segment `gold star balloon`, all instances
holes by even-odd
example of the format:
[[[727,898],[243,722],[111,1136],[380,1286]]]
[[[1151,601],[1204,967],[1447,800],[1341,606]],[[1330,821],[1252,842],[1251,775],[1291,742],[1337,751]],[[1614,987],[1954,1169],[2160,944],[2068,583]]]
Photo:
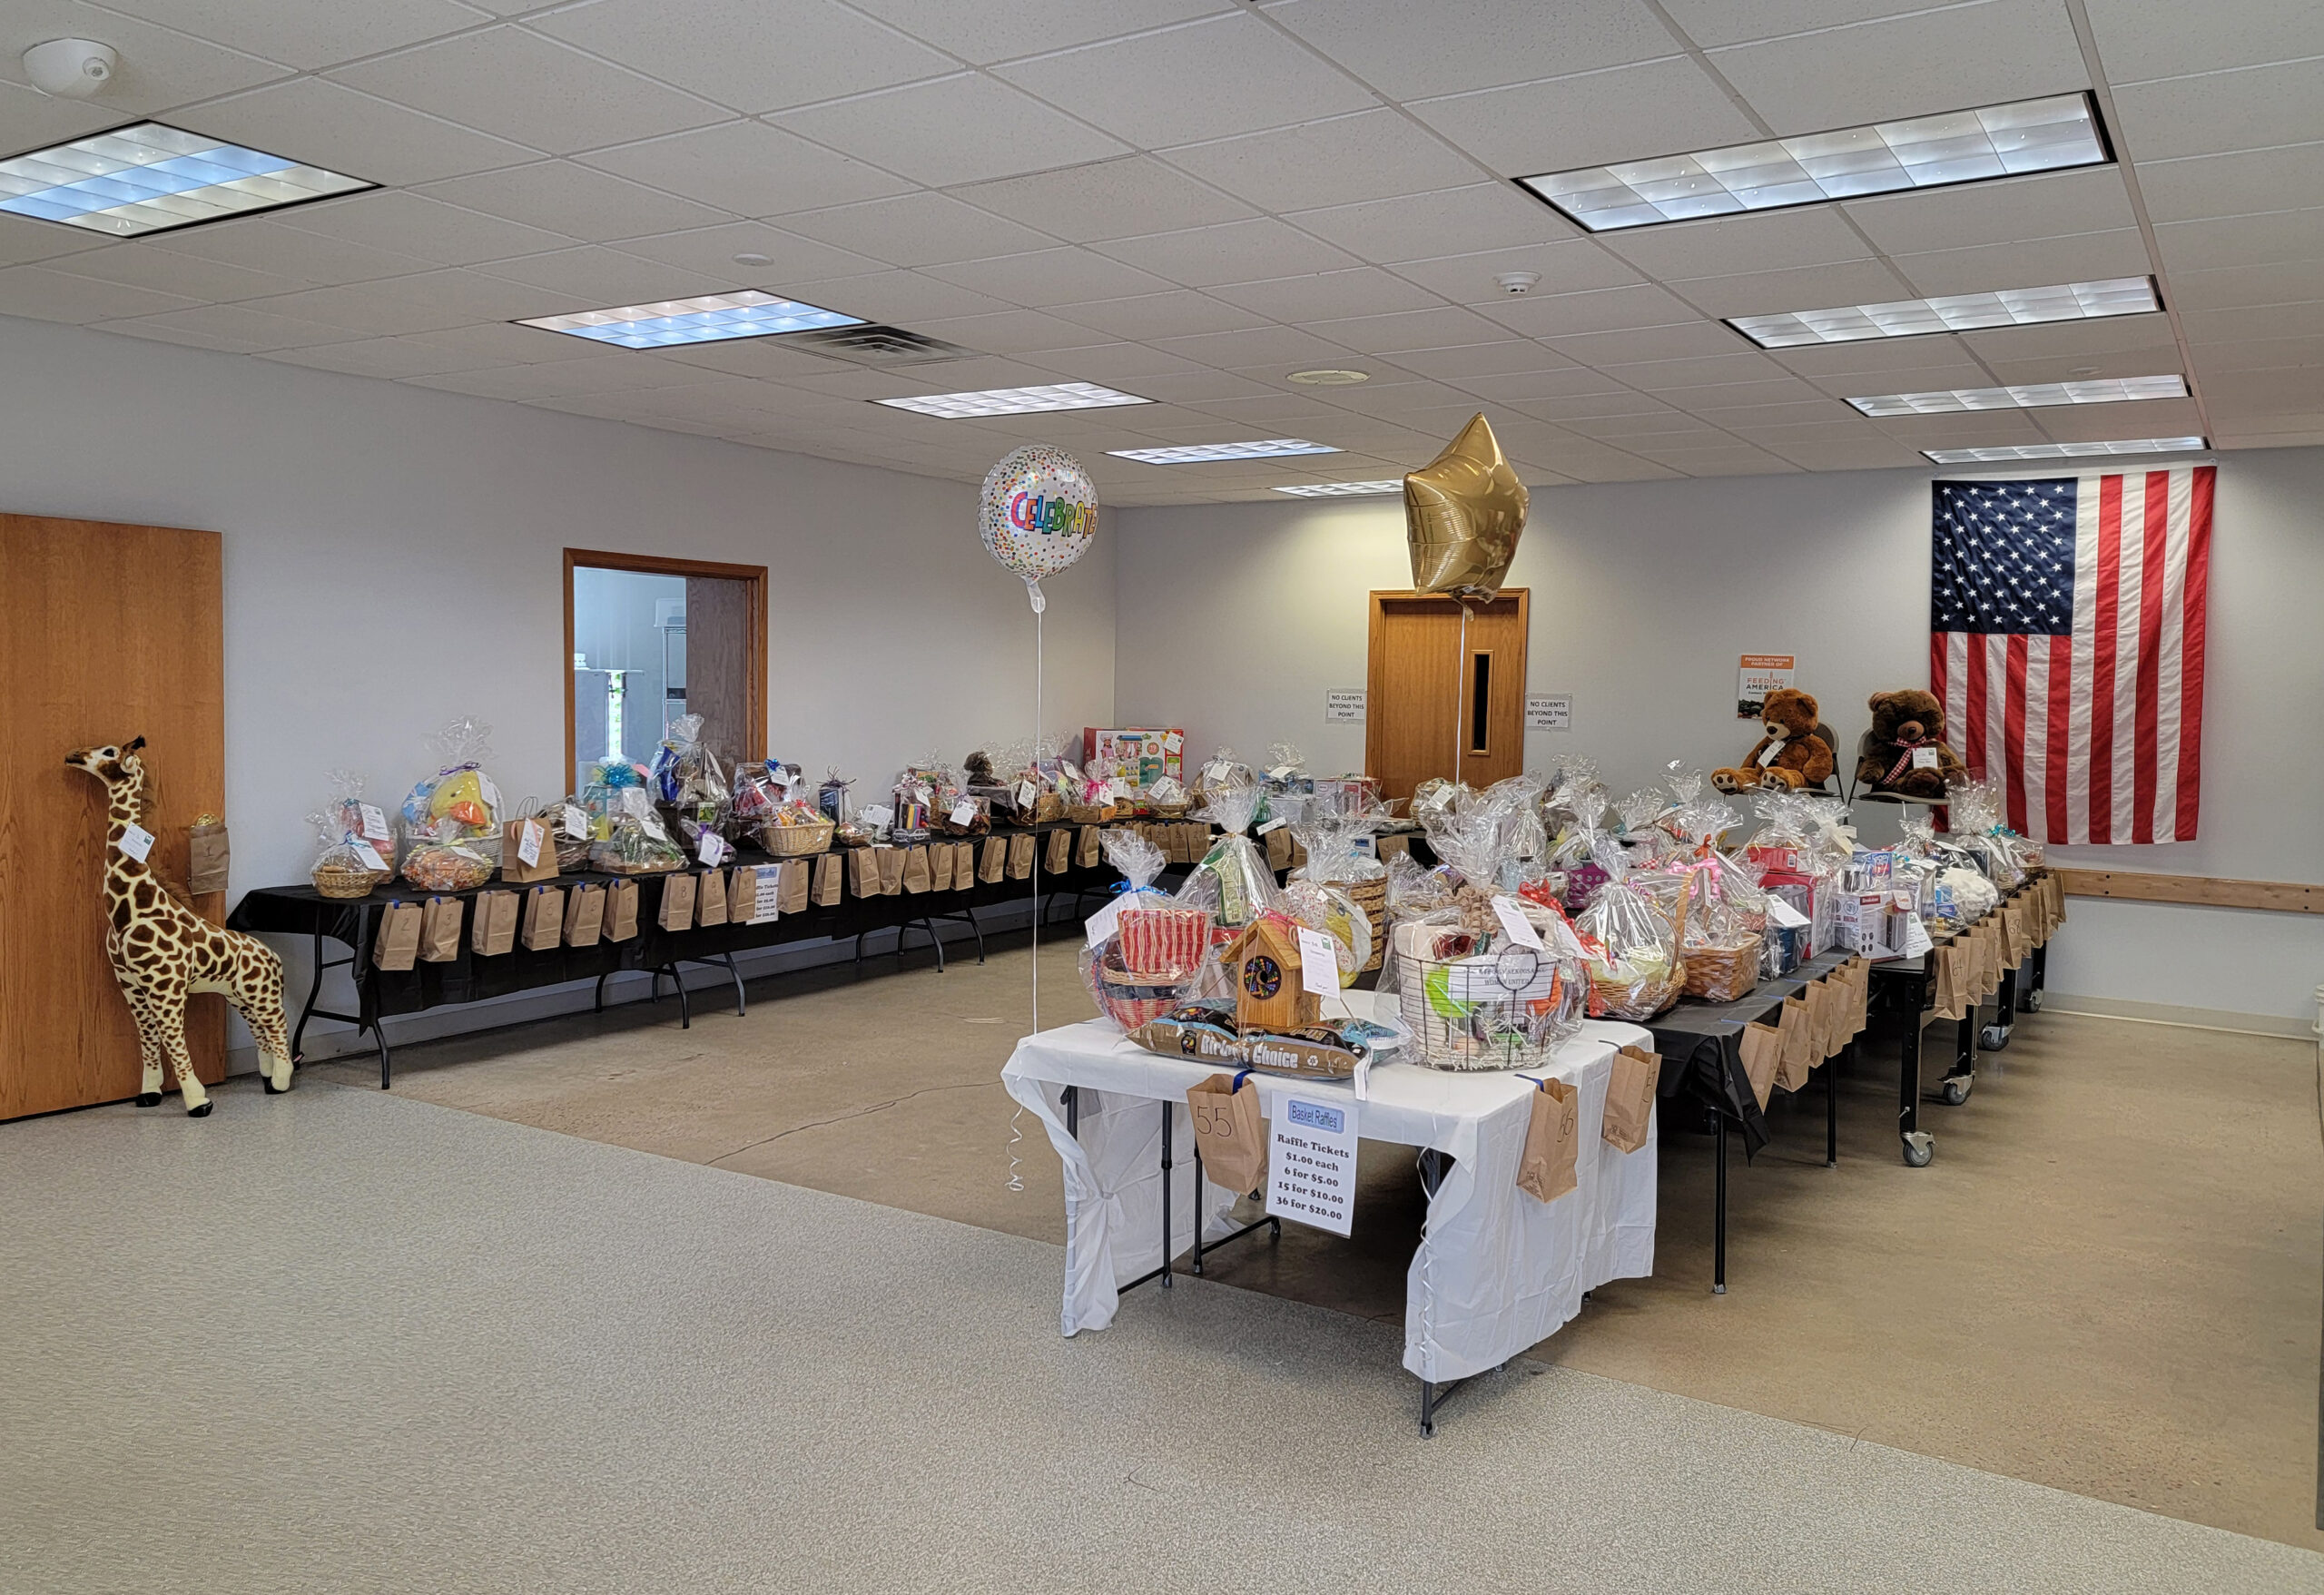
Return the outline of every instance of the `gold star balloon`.
[[[1503,455],[1485,417],[1480,412],[1431,464],[1403,477],[1408,546],[1415,590],[1490,601],[1506,578],[1528,513],[1529,493]]]

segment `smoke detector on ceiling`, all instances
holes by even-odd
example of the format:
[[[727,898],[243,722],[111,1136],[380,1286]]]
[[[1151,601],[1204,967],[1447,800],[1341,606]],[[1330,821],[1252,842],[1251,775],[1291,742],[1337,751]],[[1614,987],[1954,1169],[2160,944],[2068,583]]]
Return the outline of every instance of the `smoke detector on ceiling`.
[[[1512,271],[1499,274],[1495,280],[1499,287],[1509,296],[1521,296],[1529,292],[1540,281],[1540,273],[1531,271]]]
[[[29,83],[43,94],[60,98],[78,100],[93,97],[109,84],[119,64],[119,54],[113,46],[94,41],[70,38],[53,40],[34,45],[24,53],[21,60]]]

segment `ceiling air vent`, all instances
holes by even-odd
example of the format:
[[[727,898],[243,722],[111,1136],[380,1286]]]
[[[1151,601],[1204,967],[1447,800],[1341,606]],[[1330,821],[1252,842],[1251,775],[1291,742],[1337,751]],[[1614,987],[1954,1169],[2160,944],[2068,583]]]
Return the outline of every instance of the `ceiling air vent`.
[[[874,324],[811,330],[783,335],[782,343],[829,358],[875,368],[915,367],[971,358],[977,351],[896,327]]]

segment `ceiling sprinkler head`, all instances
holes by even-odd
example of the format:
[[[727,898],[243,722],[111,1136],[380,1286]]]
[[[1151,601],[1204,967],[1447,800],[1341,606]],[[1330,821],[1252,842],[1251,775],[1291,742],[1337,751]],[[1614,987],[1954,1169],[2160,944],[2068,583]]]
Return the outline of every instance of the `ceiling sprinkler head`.
[[[1500,274],[1494,280],[1505,293],[1512,296],[1522,296],[1540,281],[1540,273],[1529,271],[1512,271]]]

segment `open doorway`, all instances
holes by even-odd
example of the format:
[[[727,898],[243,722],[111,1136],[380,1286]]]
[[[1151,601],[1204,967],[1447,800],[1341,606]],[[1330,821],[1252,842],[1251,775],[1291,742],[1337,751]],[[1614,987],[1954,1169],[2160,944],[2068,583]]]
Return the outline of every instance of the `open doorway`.
[[[569,549],[565,554],[567,766],[577,791],[590,764],[610,756],[648,764],[673,722],[684,714],[703,716],[703,738],[726,763],[763,759],[765,746],[765,567]]]

